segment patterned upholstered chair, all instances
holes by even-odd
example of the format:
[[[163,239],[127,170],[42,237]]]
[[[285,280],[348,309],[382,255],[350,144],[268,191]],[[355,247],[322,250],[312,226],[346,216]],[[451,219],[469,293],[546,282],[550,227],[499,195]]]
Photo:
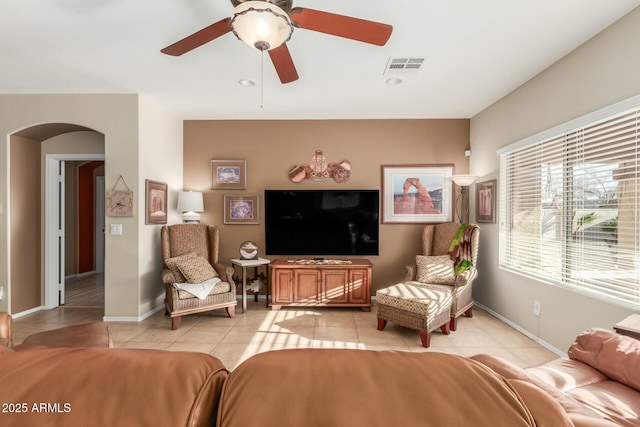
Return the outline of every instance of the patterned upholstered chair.
[[[474,305],[472,297],[472,284],[477,275],[476,264],[477,266],[480,229],[476,225],[471,229],[470,242],[467,246],[469,253],[465,254],[472,264],[470,268],[455,276],[454,282],[450,284],[434,283],[425,283],[417,280],[417,265],[405,266],[404,273],[404,283],[421,287],[448,292],[452,294],[450,330],[455,331],[457,318],[463,314],[468,317],[472,317],[472,309]],[[435,225],[427,225],[423,230],[422,240],[423,246],[423,255],[428,256],[448,255],[449,248],[460,227],[460,223],[444,223]]]
[[[219,228],[211,225],[195,224],[177,224],[162,227],[161,232],[162,255],[164,262],[162,274],[162,280],[165,286],[165,302],[166,314],[170,315],[172,320],[171,329],[178,329],[182,316],[216,309],[225,308],[229,317],[234,317],[237,302],[232,267],[218,262],[219,246]],[[221,280],[210,291],[203,300],[186,291],[178,289],[175,284],[189,281],[181,271],[182,262],[195,259],[202,261],[200,271],[195,272],[200,276],[203,270],[218,276]],[[187,273],[187,277],[195,277]],[[200,283],[199,279],[192,283]]]

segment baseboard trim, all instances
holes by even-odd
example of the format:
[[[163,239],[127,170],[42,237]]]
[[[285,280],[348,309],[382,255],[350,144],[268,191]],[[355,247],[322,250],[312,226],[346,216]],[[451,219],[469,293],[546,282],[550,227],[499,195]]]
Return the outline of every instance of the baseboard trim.
[[[23,311],[18,313],[12,314],[12,318],[16,319],[32,314],[36,313],[40,311],[44,310],[44,306],[38,306],[40,307],[35,307],[31,309]]]
[[[485,311],[508,325],[519,332],[541,345],[543,347],[559,356],[566,356],[566,352],[558,349],[540,338],[534,334],[530,332],[513,322],[485,306],[474,301],[475,306]]]
[[[165,308],[163,304],[150,311],[140,316],[135,317],[123,316],[103,316],[103,321],[108,322],[140,322],[150,317]]]

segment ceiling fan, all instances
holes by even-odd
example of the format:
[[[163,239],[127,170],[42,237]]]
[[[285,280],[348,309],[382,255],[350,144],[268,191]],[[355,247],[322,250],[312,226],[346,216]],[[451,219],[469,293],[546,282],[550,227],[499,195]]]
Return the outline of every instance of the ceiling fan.
[[[233,32],[237,38],[254,48],[263,51],[268,51],[270,57],[282,84],[293,82],[299,78],[286,43],[291,37],[294,27],[310,30],[380,46],[385,45],[391,35],[393,27],[389,25],[341,15],[300,7],[292,8],[292,0],[231,0],[234,10],[232,15],[202,29],[164,48],[160,52],[174,56],[180,56],[229,32]]]

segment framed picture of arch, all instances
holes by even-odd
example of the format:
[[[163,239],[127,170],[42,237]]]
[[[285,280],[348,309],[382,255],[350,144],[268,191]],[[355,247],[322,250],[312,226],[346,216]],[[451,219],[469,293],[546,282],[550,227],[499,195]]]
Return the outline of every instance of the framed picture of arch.
[[[495,212],[496,206],[496,179],[475,183],[476,191],[476,221],[480,223],[496,223],[496,218]]]
[[[454,200],[452,175],[455,167],[451,164],[427,164],[423,165],[381,165],[381,171],[382,223],[436,223],[451,222],[453,217],[453,210]]]
[[[149,180],[145,180],[146,188],[146,213],[145,224],[167,224],[167,184],[165,183]]]

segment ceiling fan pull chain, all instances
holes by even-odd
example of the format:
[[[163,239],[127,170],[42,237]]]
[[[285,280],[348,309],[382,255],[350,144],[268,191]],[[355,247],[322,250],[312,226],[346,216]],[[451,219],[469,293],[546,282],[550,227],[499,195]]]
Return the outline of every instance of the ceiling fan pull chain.
[[[264,50],[261,50],[261,76],[260,89],[261,93],[260,108],[263,109],[264,91]]]

